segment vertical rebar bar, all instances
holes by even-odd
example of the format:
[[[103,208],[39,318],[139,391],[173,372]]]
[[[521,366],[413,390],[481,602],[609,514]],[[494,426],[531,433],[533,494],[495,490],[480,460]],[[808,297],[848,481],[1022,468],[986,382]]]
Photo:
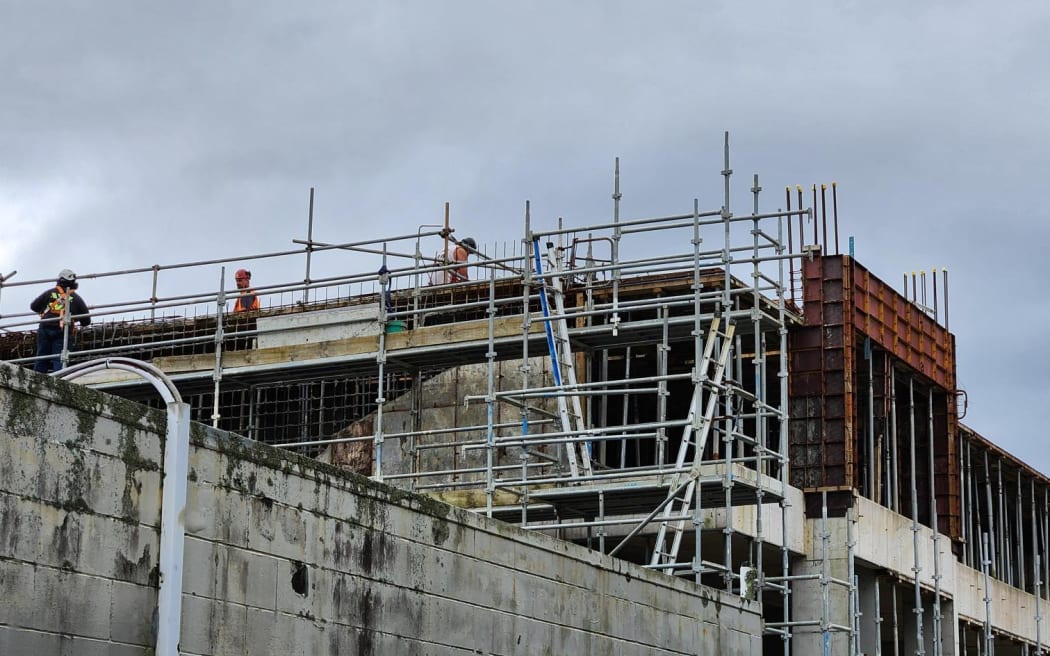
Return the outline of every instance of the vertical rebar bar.
[[[948,272],[947,268],[942,269],[943,293],[944,315],[944,324],[945,330],[949,330],[949,308],[948,285]]]
[[[834,233],[835,253],[836,255],[840,254],[839,243],[839,227],[837,207],[837,182],[833,181],[832,183],[833,201],[833,225]]]
[[[937,268],[933,266],[931,274],[932,290],[933,312],[933,316],[935,323],[939,323],[938,287],[937,272]]]
[[[803,212],[803,196],[804,192],[801,185],[796,185],[797,203],[797,207],[799,211],[798,219],[799,227],[799,243],[800,255],[803,250],[805,244],[804,229],[804,222],[807,217],[813,219],[812,208],[807,211]],[[800,274],[801,272],[802,260],[800,257]]]
[[[821,203],[822,225],[822,239],[823,241],[822,254],[830,254],[830,250],[828,247],[828,236],[826,192],[826,184],[820,184],[821,192]]]
[[[810,209],[810,217],[813,223],[813,244],[820,247],[820,254],[822,255],[826,254],[823,246],[820,241],[818,229],[817,213],[819,210],[819,206],[817,196],[817,189],[816,184],[812,184],[812,206]]]

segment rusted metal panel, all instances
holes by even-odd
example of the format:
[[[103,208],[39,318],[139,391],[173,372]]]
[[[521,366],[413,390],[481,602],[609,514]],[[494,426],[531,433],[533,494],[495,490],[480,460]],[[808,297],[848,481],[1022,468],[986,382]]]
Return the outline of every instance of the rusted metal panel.
[[[936,398],[933,443],[935,458],[935,488],[941,532],[954,537],[961,537],[961,503],[958,472],[957,417],[955,410],[955,395],[956,375],[954,337],[932,317],[858,263],[848,259],[848,267],[853,270],[854,296],[854,324],[859,332],[934,385]]]
[[[792,484],[807,490],[858,489],[861,480],[859,456],[863,451],[856,425],[869,419],[857,416],[857,390],[854,383],[864,363],[862,348],[866,337],[881,354],[875,379],[873,413],[877,421],[885,422],[889,412],[888,378],[890,367],[904,365],[934,387],[936,400],[933,442],[935,457],[934,483],[941,532],[957,538],[961,533],[957,424],[955,405],[954,337],[921,309],[847,256],[815,257],[803,264],[804,326],[791,330],[789,365],[790,436]]]
[[[803,263],[804,327],[793,330],[789,336],[790,443],[792,463],[792,484],[805,489],[855,486],[854,445],[851,437],[854,418],[852,388],[852,353],[854,338],[852,325],[850,272],[842,258],[818,257]]]
[[[954,340],[949,332],[925,312],[853,260],[849,260],[849,266],[854,272],[854,323],[858,329],[899,360],[932,381],[942,389],[955,391],[955,363]]]

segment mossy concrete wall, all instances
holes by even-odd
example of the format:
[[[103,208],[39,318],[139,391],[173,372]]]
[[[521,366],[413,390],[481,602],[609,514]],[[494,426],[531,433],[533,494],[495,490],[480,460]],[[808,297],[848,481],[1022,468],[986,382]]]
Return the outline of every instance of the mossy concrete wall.
[[[192,432],[181,648],[182,654],[362,654],[760,654],[761,621],[756,607],[724,593],[654,573],[559,540],[532,533],[196,424]],[[0,654],[149,655],[154,641],[164,415],[134,403],[0,364]]]

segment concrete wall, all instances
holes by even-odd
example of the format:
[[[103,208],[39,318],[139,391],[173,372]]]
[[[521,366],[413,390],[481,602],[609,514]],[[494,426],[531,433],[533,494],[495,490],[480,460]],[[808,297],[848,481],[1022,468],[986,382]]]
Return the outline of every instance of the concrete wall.
[[[182,652],[194,654],[759,654],[761,625],[756,607],[719,591],[705,589],[541,535],[534,534],[226,434],[194,426],[187,525]],[[163,415],[135,404],[0,364],[0,632],[0,654],[147,655],[154,639]]]
[[[464,450],[462,444],[483,442],[486,436],[488,406],[482,401],[464,404],[465,396],[486,396],[488,389],[488,364],[464,365],[447,370],[423,383],[417,399],[411,391],[385,404],[383,408],[383,430],[385,434],[397,434],[425,429],[429,430],[471,426],[482,427],[476,430],[418,436],[414,439],[387,437],[384,443],[383,475],[417,472],[440,472],[452,469],[486,468],[487,454],[484,449]],[[522,360],[495,362],[494,389],[498,392],[522,388]],[[495,403],[493,409],[493,424],[514,424],[513,428],[496,429],[496,437],[520,434],[521,409],[504,403]],[[530,358],[530,379],[533,386],[552,385],[549,358]],[[419,478],[421,484],[471,480],[483,482],[487,476],[484,471],[472,473],[461,471],[454,477],[448,474],[435,474]],[[520,465],[520,448],[503,448],[494,450],[494,465]],[[533,411],[530,417],[530,434],[561,431],[558,421],[542,423],[543,414]],[[529,399],[530,406],[556,417],[558,403],[551,399]],[[567,463],[565,449],[554,446],[536,446],[531,450],[547,453]],[[432,448],[438,444],[456,445],[443,448]],[[408,487],[403,481],[399,486]]]

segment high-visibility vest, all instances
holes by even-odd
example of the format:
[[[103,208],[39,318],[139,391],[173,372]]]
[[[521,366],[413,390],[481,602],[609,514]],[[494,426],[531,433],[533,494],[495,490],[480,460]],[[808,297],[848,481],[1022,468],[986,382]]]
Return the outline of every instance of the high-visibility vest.
[[[250,290],[246,293],[242,293],[237,299],[234,306],[234,312],[244,312],[254,310],[258,310],[260,307],[258,296],[254,292],[254,290]]]
[[[58,324],[59,329],[63,329],[67,305],[71,304],[75,292],[71,291],[67,291],[57,286],[50,293],[50,300],[39,318],[43,319],[54,316],[60,317]]]

